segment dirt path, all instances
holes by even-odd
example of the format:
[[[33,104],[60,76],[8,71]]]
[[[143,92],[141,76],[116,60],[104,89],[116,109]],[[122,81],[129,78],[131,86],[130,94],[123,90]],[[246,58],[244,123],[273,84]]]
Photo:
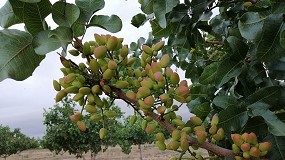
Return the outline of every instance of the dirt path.
[[[46,149],[39,149],[35,150],[29,150],[21,152],[19,155],[14,155],[7,158],[6,160],[76,160],[75,156],[74,155],[70,155],[67,153],[62,154],[64,155],[56,155]],[[101,152],[97,154],[96,159],[97,160],[140,160],[140,153],[138,147],[139,146],[132,146],[132,150],[130,154],[129,155],[125,154],[121,151],[120,147],[111,147],[105,152]],[[142,159],[145,160],[167,160],[174,156],[179,156],[179,152],[169,151],[160,151],[155,145],[151,144],[152,145],[146,144],[148,145],[143,145],[141,146],[142,152]],[[90,154],[86,154],[85,153],[84,158],[80,158],[79,160],[88,160],[92,159]],[[185,157],[189,157],[189,154],[185,156]],[[4,160],[4,158],[0,158],[0,160]],[[202,153],[202,151],[199,152]]]

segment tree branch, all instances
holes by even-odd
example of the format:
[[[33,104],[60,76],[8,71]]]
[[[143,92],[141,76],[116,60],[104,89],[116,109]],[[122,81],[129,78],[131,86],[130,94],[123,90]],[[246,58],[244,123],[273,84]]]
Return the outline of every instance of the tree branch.
[[[188,141],[191,145],[195,145],[210,151],[219,156],[226,157],[234,158],[235,156],[235,155],[232,151],[232,150],[227,149],[208,142],[200,143],[197,140],[197,139],[188,135],[187,137]],[[177,129],[168,122],[164,120],[161,119],[159,115],[153,112],[144,112],[145,115],[150,117],[157,122],[171,133],[175,130]],[[138,108],[139,108],[139,104],[137,100],[128,98],[122,90],[117,88],[112,88],[113,92],[115,92],[119,98],[124,99],[128,101],[134,105]]]

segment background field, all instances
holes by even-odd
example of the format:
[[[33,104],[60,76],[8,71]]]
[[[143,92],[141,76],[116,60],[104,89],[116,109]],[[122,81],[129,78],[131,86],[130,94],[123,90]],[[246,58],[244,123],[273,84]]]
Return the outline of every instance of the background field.
[[[67,153],[62,154],[64,155],[56,155],[48,150],[46,149],[37,149],[35,150],[30,150],[24,151],[17,155],[10,156],[5,160],[59,160],[76,160],[76,158],[74,155],[70,155]],[[98,160],[140,160],[140,152],[138,148],[138,146],[132,146],[132,150],[130,154],[128,155],[121,152],[121,148],[119,147],[111,147],[105,152],[99,152],[95,159]],[[142,156],[142,160],[167,160],[169,159],[173,156],[179,156],[179,152],[169,151],[160,151],[155,145],[151,144],[141,145]],[[86,160],[90,160],[91,158],[90,154],[88,153],[89,154],[84,154],[84,158],[80,158],[81,160],[85,159]],[[185,157],[189,157],[188,153]],[[4,158],[0,158],[0,160],[4,160]],[[202,153],[202,150],[197,152]]]

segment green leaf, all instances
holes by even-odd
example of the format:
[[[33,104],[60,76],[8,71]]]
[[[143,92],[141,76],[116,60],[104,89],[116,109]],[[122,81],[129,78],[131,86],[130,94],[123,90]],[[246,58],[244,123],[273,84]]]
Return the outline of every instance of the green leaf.
[[[278,136],[285,136],[285,123],[280,120],[273,112],[269,110],[270,106],[267,104],[263,104],[265,103],[257,102],[259,103],[255,103],[248,107],[250,110],[252,115],[255,116],[261,116],[265,121],[269,128],[269,130],[273,135]]]
[[[58,40],[60,43],[62,47],[64,52],[66,52],[68,44],[72,42],[73,36],[73,34],[71,28],[62,26],[60,26],[55,29],[51,31],[50,32],[48,36],[50,37],[48,38],[54,38],[58,39]],[[61,55],[64,56],[66,55]]]
[[[143,25],[146,21],[146,17],[145,14],[142,14],[140,13],[132,17],[131,24],[136,27],[138,28]]]
[[[277,160],[285,160],[285,137],[283,136],[275,136],[271,134],[267,136],[264,140],[264,141],[268,141],[272,143],[272,147],[270,148],[272,148],[269,153],[268,156],[269,159],[275,160],[279,159]]]
[[[210,0],[211,1],[207,0],[192,0],[191,3],[192,12],[195,14],[199,14],[204,12],[204,11],[212,1]]]
[[[244,13],[238,23],[238,27],[242,36],[243,37],[248,40],[251,41],[256,40],[259,38],[262,31],[262,29],[264,21],[266,18],[259,16],[261,15],[257,12],[246,12],[245,15]]]
[[[207,117],[211,110],[210,104],[207,100],[206,102],[203,98],[197,98],[197,99],[190,101],[187,105],[187,106],[189,110],[189,112],[194,114],[202,119],[205,119]]]
[[[235,106],[235,105],[227,107],[224,111],[223,109],[219,114],[219,127],[223,128],[226,132],[236,131],[240,129],[245,125],[248,120],[248,114],[246,110]]]
[[[36,53],[40,55],[44,55],[59,48],[61,45],[60,46],[60,41],[58,39],[49,37],[48,35],[50,31],[49,30],[45,30],[38,33],[34,38],[32,43],[33,47],[34,48]]]
[[[121,30],[122,26],[122,22],[120,18],[116,15],[107,16],[103,15],[94,15],[91,19],[89,25],[87,26],[97,26],[106,30],[110,32],[115,33]]]
[[[212,63],[204,68],[204,70],[199,79],[199,82],[202,84],[210,84],[214,83],[214,82],[216,78],[216,76],[217,70],[220,64],[219,62],[215,62],[213,63]]]
[[[86,23],[82,14],[80,14],[79,18],[74,22],[76,23],[73,23],[72,27],[71,27],[75,37],[78,37],[83,35],[85,31],[85,23]]]
[[[266,87],[259,89],[254,93],[247,97],[246,102],[249,104],[253,104],[259,102],[268,103],[266,104],[271,104],[271,105],[278,101],[279,97],[281,94],[282,88],[279,86],[269,86],[271,87]]]
[[[7,28],[15,24],[21,23],[20,19],[15,15],[12,9],[12,7],[9,1],[7,1],[4,6],[1,7],[0,12],[0,26],[4,28]]]
[[[104,8],[105,4],[105,1],[103,0],[75,0],[75,3],[80,10],[81,15],[82,13],[82,18],[84,18],[83,20],[86,22],[88,22],[92,15],[96,12]]]
[[[25,79],[32,75],[32,74],[35,69],[44,58],[46,56],[41,56],[36,54],[32,46],[32,36],[29,34],[25,32],[17,30],[13,30],[3,29],[5,30],[0,31],[0,39],[1,43],[0,48],[0,81],[1,81],[7,78],[12,78],[12,79],[20,81]]]
[[[78,19],[80,14],[80,10],[76,5],[68,3],[61,1],[59,1],[54,4],[53,3],[52,10],[52,15],[54,22],[61,26],[71,27],[74,22]]]
[[[161,28],[166,28],[166,26],[167,24],[165,15],[171,11],[172,11],[172,10],[179,2],[179,0],[154,0],[153,7],[153,11],[157,20],[159,25],[160,25]]]
[[[264,22],[264,26],[263,26],[261,38],[258,44],[256,54],[259,59],[263,61],[268,62],[276,60],[281,57],[285,56],[285,50],[281,47],[280,42],[280,34],[283,28],[285,27],[283,21],[283,14],[272,14],[268,16]]]
[[[190,89],[191,90],[190,95],[192,99],[195,99],[201,97],[207,98],[213,96],[213,95],[215,91],[215,87],[208,85],[197,84],[193,84]]]
[[[280,44],[283,49],[285,49],[285,30],[282,30],[280,34]]]
[[[223,60],[219,66],[217,71],[216,80],[215,82],[217,87],[218,88],[229,81],[232,78],[237,76],[241,73],[242,69],[242,67],[243,61],[237,61],[230,58],[226,58],[228,59]]]
[[[229,45],[232,50],[232,54],[231,58],[235,59],[236,60],[243,60],[245,58],[249,48],[248,47],[246,43],[245,43],[241,40],[236,37],[232,36],[231,36],[227,38],[227,41]]]
[[[221,96],[216,96],[213,100],[213,104],[215,104],[215,105],[224,109],[228,108],[229,106],[233,106],[237,105],[237,101],[234,97],[225,95],[219,95]]]
[[[26,3],[16,0],[9,0],[9,1],[11,4],[15,15],[23,22],[24,22],[27,29],[32,35],[36,35],[39,32],[43,30],[46,30],[45,18],[51,13],[51,6],[52,6],[49,0],[41,0],[40,2],[36,3]]]
[[[142,4],[141,5],[141,9],[145,14],[149,14],[153,13],[153,6],[154,0],[143,0]]]
[[[155,38],[157,38],[168,37],[172,32],[172,28],[173,28],[171,24],[168,24],[166,28],[161,28],[157,21],[155,20],[151,21],[150,22],[152,30],[152,33]]]

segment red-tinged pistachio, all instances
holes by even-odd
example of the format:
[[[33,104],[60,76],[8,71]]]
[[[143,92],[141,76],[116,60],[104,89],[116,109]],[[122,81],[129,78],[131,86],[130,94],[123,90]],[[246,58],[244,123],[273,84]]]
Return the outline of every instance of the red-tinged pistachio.
[[[134,91],[130,90],[129,89],[126,93],[126,96],[131,99],[135,99],[136,97],[136,93]]]
[[[258,143],[257,137],[255,133],[251,132],[249,135],[248,141],[250,144],[254,144],[254,145]]]
[[[240,147],[243,152],[251,150],[250,149],[250,144],[248,143],[243,143]]]
[[[82,115],[80,112],[77,112],[72,115],[70,116],[69,117],[72,122],[76,122],[82,119],[83,116]]]
[[[151,92],[149,88],[144,86],[140,87],[138,90],[137,96],[138,100],[140,98],[144,98],[150,95]],[[138,96],[139,94],[140,96],[139,98]]]
[[[152,123],[148,123],[145,129],[146,133],[149,134],[151,133],[155,130],[156,126],[156,125]]]
[[[260,155],[260,150],[256,147],[251,147],[249,153],[252,157],[259,157]]]
[[[189,143],[187,139],[188,138],[181,138],[180,144],[180,148],[184,151],[187,151],[189,148]]]
[[[163,81],[164,78],[162,72],[157,72],[155,73],[154,74],[154,79],[157,81]]]
[[[169,78],[173,75],[173,71],[170,67],[166,67],[165,72],[167,78]]]
[[[161,67],[158,62],[152,62],[151,65],[151,69],[153,73],[159,72],[163,72],[162,71]]]
[[[180,86],[175,90],[175,94],[176,94],[183,97],[189,94],[190,92],[189,87],[184,86]]]
[[[180,78],[178,74],[179,73],[173,72],[172,76],[170,78],[170,82],[173,84],[178,84],[180,80]]]
[[[114,51],[116,49],[118,42],[118,38],[114,36],[110,36],[112,37],[109,37],[107,42],[106,45],[108,50]]]
[[[165,112],[166,108],[165,106],[159,106],[158,108],[157,106],[157,111],[159,114],[163,114]]]
[[[148,106],[152,106],[154,104],[154,100],[155,101],[153,96],[149,96],[144,99],[144,103]]]
[[[170,61],[170,58],[168,54],[164,54],[161,58],[159,62],[159,63],[161,67],[161,68],[165,68],[169,65]]]
[[[115,70],[117,67],[117,63],[115,61],[111,60],[109,60],[108,64],[108,68],[112,70]]]
[[[141,86],[148,87],[146,88],[152,89],[153,87],[154,82],[149,78],[148,77],[144,79],[140,82]]]
[[[212,117],[211,124],[212,125],[218,125],[219,119],[218,114],[216,114]]]
[[[259,150],[263,152],[264,151],[269,151],[271,149],[271,145],[273,145],[269,142],[263,142],[259,143]]]
[[[162,102],[167,102],[169,99],[169,95],[166,93],[164,93],[160,95],[159,98],[161,101]]]
[[[105,58],[105,57],[107,53],[107,47],[105,46],[99,46],[95,48],[93,52],[96,58],[99,59]]]
[[[209,133],[213,135],[214,134],[216,134],[217,130],[218,129],[216,125],[212,125],[209,130]]]
[[[197,130],[199,131],[195,131],[195,133],[197,137],[197,141],[200,143],[202,143],[206,141],[206,136],[207,136],[205,131]]]
[[[194,127],[193,130],[196,131],[206,131],[205,127],[199,125],[199,126]]]
[[[65,84],[69,84],[76,79],[76,75],[73,73],[72,73],[68,74],[68,75],[64,77],[64,82]]]
[[[162,142],[166,141],[165,140],[165,137],[163,133],[161,132],[160,132],[156,134],[156,140]]]
[[[80,131],[85,132],[86,130],[86,126],[84,121],[77,121],[77,125]]]
[[[220,128],[216,131],[218,132],[216,133],[220,135],[223,140],[224,136],[224,132],[223,128]]]
[[[172,140],[167,144],[167,149],[176,151],[179,147],[180,145],[180,143],[178,141]]]
[[[241,146],[243,143],[243,142],[242,138],[240,134],[231,134],[231,138],[233,141],[237,146]]]

